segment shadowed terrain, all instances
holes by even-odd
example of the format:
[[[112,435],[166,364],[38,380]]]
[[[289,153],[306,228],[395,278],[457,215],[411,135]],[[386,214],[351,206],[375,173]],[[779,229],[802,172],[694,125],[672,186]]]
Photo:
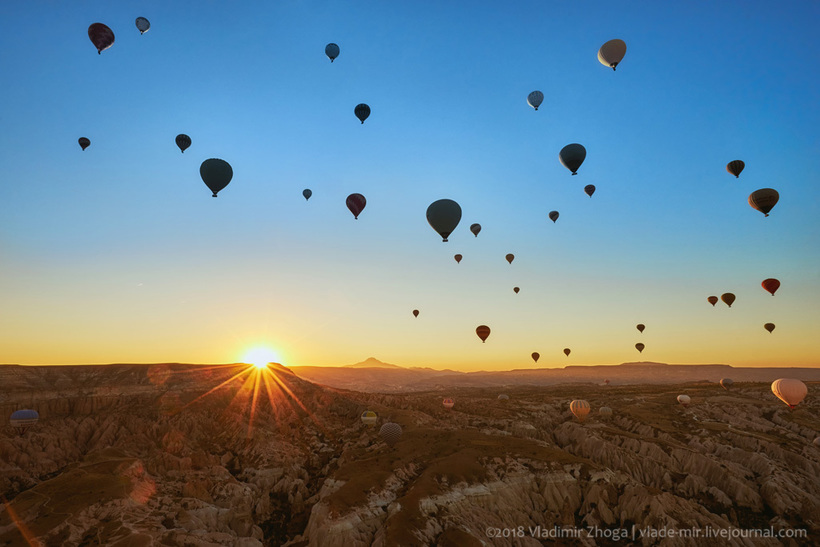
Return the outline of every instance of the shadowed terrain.
[[[606,385],[573,383],[547,386],[463,387],[402,393],[363,393],[318,386],[275,364],[263,375],[244,365],[202,366],[169,364],[54,367],[0,366],[0,417],[5,425],[14,409],[35,408],[41,421],[22,436],[6,425],[0,437],[0,492],[7,501],[0,512],[0,545],[26,545],[26,537],[45,545],[363,545],[624,545],[609,538],[546,539],[537,533],[556,526],[568,529],[735,528],[805,529],[807,538],[737,539],[722,543],[742,545],[808,545],[820,539],[820,448],[812,444],[820,429],[816,383],[808,382],[809,396],[793,411],[772,395],[768,383],[737,381],[730,392],[711,382]],[[366,408],[403,427],[401,439],[392,449],[358,419]],[[645,545],[703,545],[690,538],[636,537],[631,543]],[[583,424],[568,411],[570,400],[579,398],[589,401],[592,411]],[[523,530],[523,535],[488,537],[489,530]],[[692,397],[688,409],[675,403],[682,392]],[[452,411],[441,406],[444,396],[456,399]],[[614,411],[609,418],[596,413],[604,404]]]

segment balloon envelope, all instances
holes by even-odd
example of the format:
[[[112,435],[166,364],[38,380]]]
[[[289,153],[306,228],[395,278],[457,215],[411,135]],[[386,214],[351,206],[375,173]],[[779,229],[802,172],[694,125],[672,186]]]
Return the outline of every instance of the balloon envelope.
[[[448,409],[450,409],[454,407],[454,400],[451,398],[445,398],[443,401],[443,406]]]
[[[459,223],[462,215],[462,210],[458,203],[450,199],[440,199],[428,206],[426,213],[427,220],[430,225],[442,238],[442,242],[447,242],[449,236]]]
[[[232,167],[226,161],[219,159],[212,158],[204,161],[201,165],[200,170],[201,177],[206,186],[213,192],[213,197],[217,197],[217,193],[228,185],[232,179],[233,174]]]
[[[773,297],[775,293],[779,288],[780,284],[779,280],[773,278],[769,278],[764,280],[761,284],[764,289],[769,292],[770,292]]]
[[[707,301],[714,307],[718,301],[718,297],[716,296],[709,296],[708,298],[707,296]]]
[[[367,104],[361,103],[354,108],[354,114],[361,122],[363,124],[365,120],[370,116],[371,110]]]
[[[459,264],[462,259],[464,257],[460,254],[455,254],[454,257],[455,261]]]
[[[744,170],[745,164],[742,160],[733,160],[727,164],[726,168],[727,172],[728,172],[738,178],[740,173]]]
[[[393,447],[399,440],[402,434],[402,429],[400,425],[392,422],[387,422],[380,427],[379,435],[389,447]]]
[[[531,355],[532,359],[537,363],[538,359],[540,358],[540,354],[537,352],[533,352]]]
[[[599,415],[607,417],[612,415],[612,410],[610,407],[604,406],[600,407],[598,411]]]
[[[146,18],[142,17],[138,17],[135,22],[136,26],[142,35],[143,34],[150,29],[150,22]]]
[[[497,396],[498,400],[509,400],[509,396],[505,394],[501,394]]]
[[[636,326],[637,330],[642,333],[645,329],[645,325],[643,324],[637,324]]]
[[[309,189],[304,189],[302,193],[303,197],[307,200],[306,201],[312,196],[312,191]]]
[[[475,223],[470,226],[470,230],[474,235],[476,238],[477,236],[481,230],[481,228],[480,224],[476,223]]]
[[[573,400],[570,404],[570,411],[579,419],[582,423],[590,411],[590,407],[589,403],[585,400]]]
[[[771,323],[766,323],[765,322],[764,327],[768,332],[772,333],[775,328],[775,324]]]
[[[598,52],[598,61],[605,66],[611,67],[615,71],[616,66],[621,62],[626,52],[626,45],[624,41],[619,39],[613,39],[602,45]]]
[[[354,219],[357,219],[359,214],[362,212],[366,205],[366,199],[362,194],[354,193],[349,195],[346,199],[346,204],[348,208],[354,216]]]
[[[569,356],[571,352],[572,351],[568,348],[564,348],[564,350],[563,351],[566,356]]]
[[[584,190],[586,194],[591,198],[597,188],[595,186],[590,184],[590,185],[585,186]]]
[[[361,418],[362,423],[369,426],[373,426],[378,420],[378,414],[373,411],[367,410],[362,413]]]
[[[188,148],[189,148],[192,142],[190,137],[185,134],[180,134],[176,136],[175,141],[176,144],[180,149],[182,153]]]
[[[769,188],[764,188],[751,193],[748,199],[750,206],[761,212],[768,218],[769,213],[779,200],[779,194],[776,190]]]
[[[476,333],[480,339],[484,342],[485,342],[491,332],[489,327],[485,325],[481,325],[476,328]]]
[[[325,53],[332,63],[337,57],[338,57],[340,53],[340,49],[338,45],[334,43],[328,43],[325,48]]]
[[[513,290],[516,294],[518,294],[520,290],[520,288],[518,287],[514,287]]]
[[[510,265],[513,261],[515,257],[514,256],[512,253],[510,253],[505,256],[505,257],[509,264],[510,262]]]
[[[687,395],[682,395],[677,396],[677,401],[682,405],[685,407],[691,402],[691,398]]]
[[[640,352],[642,352],[645,347],[646,346],[642,343],[636,343],[635,345],[636,349]]]
[[[84,137],[82,137],[78,139],[79,146],[80,145],[82,150],[84,150],[91,145],[89,138]]]
[[[806,386],[801,380],[782,378],[774,381],[771,386],[772,392],[792,409],[804,399],[808,391]]]
[[[537,111],[539,106],[542,104],[544,97],[543,93],[537,90],[530,93],[527,98],[527,103],[531,106]]]
[[[418,317],[419,314],[419,310],[415,309],[414,309],[412,313],[413,313],[414,317]]]
[[[563,165],[575,175],[585,159],[586,153],[586,149],[580,144],[574,143],[565,146],[559,153],[559,162]]]
[[[115,40],[113,31],[107,26],[101,23],[94,23],[88,27],[88,36],[98,51],[98,54],[112,46]]]
[[[733,380],[728,378],[724,378],[720,380],[720,385],[725,389],[728,391],[732,386],[733,384]]]
[[[555,223],[559,217],[559,213],[556,211],[551,211],[548,216],[549,216],[550,219]]]
[[[725,293],[721,295],[721,299],[725,304],[726,302],[727,306],[731,308],[731,306],[734,302],[736,300],[736,296],[732,293]]]

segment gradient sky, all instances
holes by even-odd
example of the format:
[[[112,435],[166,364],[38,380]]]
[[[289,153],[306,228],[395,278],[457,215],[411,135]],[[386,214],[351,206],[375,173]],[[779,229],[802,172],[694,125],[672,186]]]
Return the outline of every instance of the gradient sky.
[[[400,365],[472,370],[534,367],[530,354],[539,351],[543,367],[643,360],[747,366],[818,366],[820,362],[820,183],[819,2],[721,2],[417,2],[284,0],[275,2],[34,2],[2,4],[0,115],[0,363],[235,362],[252,346],[269,345],[288,365],[341,365],[373,357]],[[426,207],[440,197],[459,201],[464,217],[446,244],[425,222]],[[199,164],[212,156],[230,162],[235,178],[214,200],[199,176]],[[615,73],[597,62],[597,49],[613,37],[627,42],[627,55]],[[764,186],[778,189],[781,199],[768,218],[748,206],[747,195]],[[587,159],[575,177],[557,161],[560,148],[575,141],[587,147]],[[93,22],[105,22],[117,35],[114,46],[98,55],[86,32]],[[344,204],[353,191],[366,195],[367,207],[356,221]],[[738,296],[732,308],[708,305],[705,297],[731,291]],[[739,180],[726,173],[725,164],[737,158],[747,162]],[[536,113],[525,101],[529,91],[542,90],[545,101]],[[178,132],[190,135],[194,144],[182,155],[173,142]],[[364,126],[352,114],[361,101],[373,109]],[[328,41],[338,43],[342,52],[332,65],[323,52]],[[768,276],[783,284],[774,298],[759,285]],[[141,36],[133,23],[138,15],[150,19],[151,30]],[[474,332],[481,323],[493,330],[483,345]],[[476,221],[484,228],[477,239],[467,229]],[[93,143],[83,152],[76,141],[83,135]],[[592,199],[582,192],[587,183],[598,187]],[[555,225],[546,216],[552,209],[561,212]],[[767,321],[778,325],[772,335],[762,328]]]

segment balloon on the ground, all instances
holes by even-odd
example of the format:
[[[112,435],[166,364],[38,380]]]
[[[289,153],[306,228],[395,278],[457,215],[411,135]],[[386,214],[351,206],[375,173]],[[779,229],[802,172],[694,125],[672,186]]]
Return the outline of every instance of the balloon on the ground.
[[[137,17],[135,23],[137,27],[141,34],[143,34],[150,29],[150,22],[144,17]]]
[[[359,214],[362,212],[366,205],[366,199],[362,194],[354,193],[349,195],[346,199],[346,203],[347,207],[351,212],[354,216],[354,219],[357,219]]]
[[[371,110],[367,104],[361,103],[354,108],[354,114],[361,122],[363,124],[365,120],[370,116]]]
[[[402,434],[402,428],[398,423],[388,422],[380,426],[379,435],[389,447],[393,447],[399,440]]]
[[[761,284],[763,288],[774,296],[775,292],[779,289],[780,285],[780,281],[774,278],[769,278],[764,280]]]
[[[474,235],[476,238],[481,230],[481,226],[477,223],[475,223],[470,226],[470,230]]]
[[[691,398],[687,395],[682,394],[677,397],[677,401],[683,406],[686,407],[690,404],[691,400]]]
[[[531,106],[537,111],[539,106],[542,104],[544,97],[543,93],[537,90],[530,93],[527,98],[527,103]]]
[[[598,52],[598,61],[605,66],[611,67],[614,71],[624,57],[626,52],[626,45],[624,41],[619,39],[614,39],[608,41],[601,46]]]
[[[779,200],[779,194],[776,190],[769,188],[763,188],[751,193],[748,199],[749,205],[755,209],[763,213],[768,218],[769,213]]]
[[[302,193],[303,197],[307,200],[305,201],[309,200],[312,195],[312,191],[309,189],[304,189]]]
[[[374,411],[367,410],[362,413],[361,418],[362,423],[370,427],[374,426],[378,420],[378,414]]]
[[[727,164],[726,168],[727,172],[728,172],[738,178],[740,173],[744,170],[745,164],[742,160],[733,160]]]
[[[232,179],[233,173],[232,168],[229,163],[221,159],[212,158],[204,161],[201,165],[200,170],[201,177],[206,186],[213,192],[213,197],[217,197],[217,193],[226,187]]]
[[[728,378],[724,378],[720,380],[720,385],[725,389],[728,391],[732,386],[734,382],[733,381],[733,380]]]
[[[490,328],[485,325],[481,325],[476,328],[476,334],[482,341],[484,343],[490,334]]]
[[[455,254],[454,257],[455,261],[459,264],[462,259],[464,257],[460,254]]]
[[[332,63],[340,54],[340,49],[338,45],[334,43],[328,43],[325,48],[325,53]]]
[[[176,136],[175,141],[176,145],[180,148],[182,154],[188,148],[190,147],[192,142],[190,137],[185,134],[180,134]]]
[[[802,381],[796,379],[782,378],[774,381],[771,386],[772,393],[793,409],[804,399],[808,392],[807,387]]]
[[[766,323],[765,322],[764,327],[769,333],[772,333],[775,328],[775,324],[771,323]]]
[[[559,212],[557,211],[551,211],[548,216],[549,216],[550,219],[555,223],[559,217]]]
[[[539,358],[540,358],[540,354],[537,352],[533,352],[531,355],[532,359],[537,363]]]
[[[98,54],[112,46],[115,40],[113,31],[107,25],[100,23],[94,23],[88,27],[88,36],[98,51]]]
[[[636,349],[640,352],[642,352],[645,347],[646,346],[642,343],[636,343],[635,345]]]
[[[714,307],[718,301],[719,300],[717,296],[709,296],[708,298],[707,296],[707,301]]]
[[[573,400],[570,404],[570,410],[582,423],[590,411],[590,407],[589,403],[585,400]]]
[[[584,188],[585,193],[591,198],[597,188],[595,186],[590,184],[591,185],[586,185]]]
[[[508,253],[505,257],[509,264],[510,262],[510,265],[513,261],[515,257],[514,256],[512,253]]]
[[[721,299],[723,302],[727,304],[727,306],[731,308],[732,304],[736,301],[736,296],[732,293],[725,293],[721,295]]]
[[[559,153],[559,162],[571,171],[572,175],[577,175],[577,171],[585,160],[586,152],[585,148],[580,144],[574,143],[565,146]]]
[[[440,199],[429,205],[426,212],[426,217],[430,225],[442,238],[442,242],[447,242],[449,236],[455,229],[459,223],[462,215],[462,210],[458,203],[450,199]]]
[[[91,143],[89,139],[85,137],[78,138],[78,142],[81,147],[83,151],[90,146]]]

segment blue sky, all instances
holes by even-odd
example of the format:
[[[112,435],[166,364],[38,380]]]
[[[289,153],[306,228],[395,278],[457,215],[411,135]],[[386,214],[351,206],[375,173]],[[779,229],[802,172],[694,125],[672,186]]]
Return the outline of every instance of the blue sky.
[[[3,199],[0,203],[0,362],[234,362],[249,345],[270,345],[289,364],[346,364],[372,355],[397,364],[463,368],[531,367],[530,352],[541,352],[540,365],[614,363],[641,358],[669,362],[817,365],[820,349],[812,340],[820,326],[820,220],[818,202],[818,3],[717,3],[476,3],[288,2],[85,2],[78,6],[50,2],[4,5],[2,115]],[[455,199],[463,208],[462,222],[445,245],[426,224],[425,207],[440,198]],[[199,177],[199,163],[213,156],[231,162],[235,179],[214,200]],[[598,47],[613,37],[627,42],[627,55],[615,73],[596,61]],[[782,198],[768,218],[748,207],[748,193],[763,187],[777,188]],[[587,147],[587,158],[575,178],[557,161],[560,148],[575,141]],[[98,56],[86,33],[92,22],[105,22],[116,34],[115,45]],[[355,222],[343,202],[352,191],[368,197],[366,210]],[[705,296],[730,291],[739,297],[732,309],[710,307]],[[525,103],[527,94],[538,88],[546,97],[537,113]],[[759,287],[768,276],[784,283],[774,299]],[[726,173],[725,164],[737,158],[747,162],[739,180]],[[352,113],[357,103],[369,103],[373,112],[363,126]],[[194,144],[182,155],[173,143],[178,132],[190,135]],[[339,43],[341,54],[332,65],[323,52],[327,42]],[[473,333],[481,323],[494,329],[485,345]],[[133,23],[140,15],[153,26],[141,36]],[[478,239],[467,231],[473,221],[483,225]],[[93,142],[83,153],[76,142],[81,135]],[[592,199],[582,192],[587,183],[598,187]],[[761,326],[770,320],[778,325],[770,336]],[[546,216],[552,209],[561,213],[555,225]],[[639,340],[648,347],[640,356],[633,347]]]

